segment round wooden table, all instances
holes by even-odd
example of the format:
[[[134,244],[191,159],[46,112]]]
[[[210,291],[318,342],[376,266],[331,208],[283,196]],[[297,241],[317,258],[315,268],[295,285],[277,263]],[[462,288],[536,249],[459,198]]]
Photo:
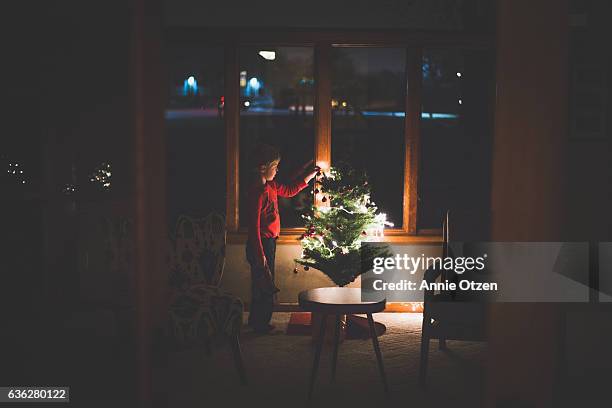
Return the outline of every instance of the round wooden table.
[[[322,317],[317,340],[315,354],[310,376],[308,392],[308,402],[311,398],[318,368],[325,332],[327,315],[336,315],[333,356],[332,361],[332,382],[335,381],[336,366],[339,340],[340,316],[346,314],[367,314],[370,332],[377,361],[385,392],[388,392],[388,387],[383,362],[372,314],[383,311],[386,305],[386,298],[375,302],[361,302],[361,288],[326,287],[308,290],[300,293],[298,299],[300,307],[306,311],[322,313]]]

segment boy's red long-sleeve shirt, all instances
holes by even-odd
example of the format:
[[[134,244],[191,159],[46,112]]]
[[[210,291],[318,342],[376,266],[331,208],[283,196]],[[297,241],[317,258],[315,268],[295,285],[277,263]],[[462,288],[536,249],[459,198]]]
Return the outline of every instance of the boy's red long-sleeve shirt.
[[[285,197],[293,197],[308,185],[302,180],[298,180],[288,186],[274,181],[269,181],[264,184],[258,184],[251,187],[248,193],[248,240],[247,244],[256,258],[256,262],[263,267],[265,257],[261,240],[261,238],[271,238],[278,237],[280,232],[280,219],[278,207],[278,196]]]

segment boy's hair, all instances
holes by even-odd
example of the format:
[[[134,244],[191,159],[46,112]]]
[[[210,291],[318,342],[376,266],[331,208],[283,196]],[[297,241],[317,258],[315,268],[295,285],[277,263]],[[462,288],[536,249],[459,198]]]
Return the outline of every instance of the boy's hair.
[[[260,166],[264,165],[267,166],[275,161],[280,160],[280,151],[277,147],[265,144],[258,144],[255,148],[252,154],[252,166],[254,170],[259,171]]]

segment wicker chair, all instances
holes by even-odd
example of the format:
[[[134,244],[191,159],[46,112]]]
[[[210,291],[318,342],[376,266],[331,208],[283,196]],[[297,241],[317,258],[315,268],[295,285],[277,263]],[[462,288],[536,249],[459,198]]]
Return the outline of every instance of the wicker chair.
[[[239,298],[226,292],[219,287],[225,263],[226,234],[224,217],[213,213],[202,219],[196,219],[186,216],[179,217],[172,237],[168,239],[167,264],[169,271],[171,294],[169,313],[169,335],[171,345],[176,349],[203,346],[210,353],[212,345],[230,344],[233,353],[234,361],[242,383],[246,384],[247,380],[239,341],[243,315],[243,303]]]

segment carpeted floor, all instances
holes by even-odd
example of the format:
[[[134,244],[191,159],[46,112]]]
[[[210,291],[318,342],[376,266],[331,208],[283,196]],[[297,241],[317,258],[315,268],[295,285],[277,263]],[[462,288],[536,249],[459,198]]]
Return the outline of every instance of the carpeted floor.
[[[486,347],[485,343],[448,341],[448,351],[438,351],[437,342],[431,342],[428,388],[424,390],[417,385],[422,314],[410,313],[379,313],[374,319],[387,325],[387,332],[379,338],[391,393],[384,395],[371,340],[347,340],[340,345],[335,385],[330,384],[331,358],[331,346],[324,347],[311,407],[381,407],[394,406],[417,407],[477,407],[481,405],[482,384]],[[271,334],[263,336],[254,334],[245,327],[242,338],[242,349],[249,382],[248,386],[241,386],[234,366],[229,347],[214,349],[212,356],[207,356],[203,349],[171,353],[169,369],[169,406],[185,408],[196,407],[244,407],[248,406],[277,407],[306,406],[308,378],[314,353],[310,337],[285,335],[290,313],[275,313],[272,322],[278,329]]]

